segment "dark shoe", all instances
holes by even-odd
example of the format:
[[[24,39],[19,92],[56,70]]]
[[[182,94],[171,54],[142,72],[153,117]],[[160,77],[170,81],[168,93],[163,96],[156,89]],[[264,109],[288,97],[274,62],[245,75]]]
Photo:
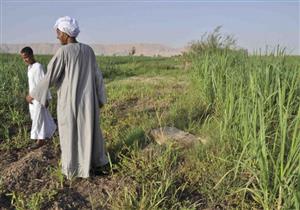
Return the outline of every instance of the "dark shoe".
[[[106,165],[94,168],[91,169],[91,173],[95,176],[106,176],[110,175],[111,171],[111,168],[109,164],[106,164]]]
[[[29,148],[33,150],[36,149],[37,149],[41,147],[46,144],[46,141],[44,140],[37,140],[37,142]]]

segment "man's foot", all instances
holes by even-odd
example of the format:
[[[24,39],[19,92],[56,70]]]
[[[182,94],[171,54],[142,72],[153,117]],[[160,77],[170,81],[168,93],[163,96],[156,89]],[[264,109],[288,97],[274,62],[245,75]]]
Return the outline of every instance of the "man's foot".
[[[46,144],[46,141],[44,140],[37,140],[37,142],[29,148],[32,149],[37,149],[41,147]]]
[[[111,168],[109,164],[105,164],[107,165],[101,166],[94,168],[91,169],[91,173],[95,176],[105,176],[110,175],[111,171]]]

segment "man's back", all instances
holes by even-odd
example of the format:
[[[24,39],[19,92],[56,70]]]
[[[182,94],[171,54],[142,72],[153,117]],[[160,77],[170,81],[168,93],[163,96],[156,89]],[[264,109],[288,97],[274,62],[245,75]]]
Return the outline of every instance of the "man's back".
[[[72,102],[71,104],[74,109],[76,105],[90,101],[89,105],[94,105],[91,101],[95,94],[95,77],[96,65],[95,56],[92,49],[87,45],[80,43],[71,43],[62,47],[63,54],[65,65],[65,70],[62,76],[60,88],[62,94]]]

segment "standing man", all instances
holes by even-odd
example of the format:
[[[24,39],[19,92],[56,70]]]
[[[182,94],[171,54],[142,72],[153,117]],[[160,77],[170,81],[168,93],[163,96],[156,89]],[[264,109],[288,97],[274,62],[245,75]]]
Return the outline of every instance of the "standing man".
[[[77,21],[70,17],[66,16],[58,19],[54,26],[59,40],[62,45],[50,61],[47,67],[47,72],[45,76],[30,93],[26,100],[30,103],[34,99],[45,105],[47,98],[47,91],[50,86],[56,86],[57,90],[57,112],[61,151],[62,151],[62,171],[68,178],[75,177],[89,177],[90,169],[106,165],[108,162],[105,152],[104,141],[99,124],[99,107],[102,107],[106,101],[104,84],[102,74],[98,68],[95,55],[91,47],[87,45],[77,42],[76,38],[80,31]]]

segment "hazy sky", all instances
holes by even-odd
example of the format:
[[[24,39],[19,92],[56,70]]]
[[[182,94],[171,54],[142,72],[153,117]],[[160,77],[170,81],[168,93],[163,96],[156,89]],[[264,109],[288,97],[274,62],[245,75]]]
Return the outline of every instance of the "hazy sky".
[[[39,42],[58,43],[53,27],[57,17],[68,15],[74,17],[79,21],[81,32],[77,40],[87,43],[160,43],[175,47],[182,47],[192,40],[200,39],[202,34],[207,31],[211,31],[220,24],[224,33],[235,35],[240,46],[250,50],[263,48],[267,45],[273,46],[277,44],[286,47],[294,54],[300,54],[300,20],[299,16],[300,6],[299,1],[224,1],[166,1],[104,1],[98,0],[88,1],[59,1],[55,0],[51,1],[1,0],[1,43],[34,43]]]

